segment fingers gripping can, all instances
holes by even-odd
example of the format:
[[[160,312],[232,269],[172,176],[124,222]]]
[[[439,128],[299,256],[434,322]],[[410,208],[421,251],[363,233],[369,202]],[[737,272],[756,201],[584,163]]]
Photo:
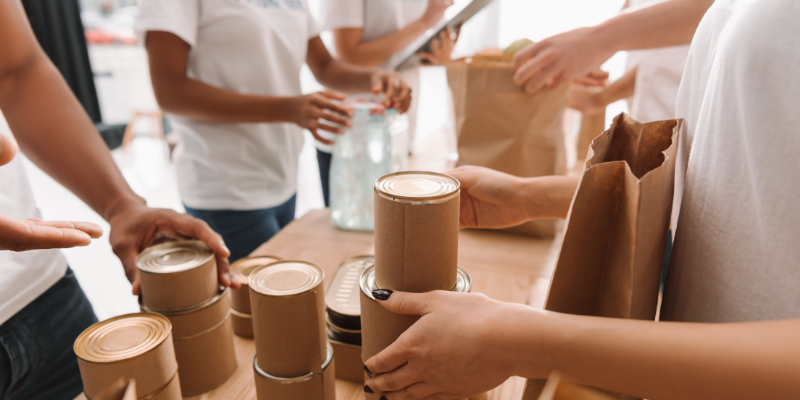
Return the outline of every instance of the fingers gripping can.
[[[457,271],[460,187],[459,181],[451,176],[430,172],[407,171],[385,175],[376,181],[374,190],[375,216],[375,248],[376,282],[380,288],[413,292],[425,292],[435,290],[451,290],[455,287]]]
[[[371,291],[381,288],[376,281],[377,265],[365,270],[360,279],[359,285],[361,290],[362,347],[362,357],[364,361],[376,355],[393,343],[401,334],[419,320],[420,316],[414,316],[395,314],[385,309],[377,303]],[[471,276],[464,270],[458,267],[455,285],[452,291],[457,292],[470,292],[472,285]],[[378,400],[382,394],[377,392],[373,394],[366,394],[366,400]]]

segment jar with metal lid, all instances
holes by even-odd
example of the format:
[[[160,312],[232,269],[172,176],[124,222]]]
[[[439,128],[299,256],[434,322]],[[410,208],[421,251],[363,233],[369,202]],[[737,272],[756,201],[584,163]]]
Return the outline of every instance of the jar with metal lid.
[[[336,135],[330,170],[330,207],[332,224],[342,229],[364,231],[374,230],[373,199],[369,194],[373,184],[379,177],[390,172],[392,167],[392,140],[386,116],[386,110],[382,103],[366,102],[355,102],[344,105],[353,110],[352,125],[341,135]]]

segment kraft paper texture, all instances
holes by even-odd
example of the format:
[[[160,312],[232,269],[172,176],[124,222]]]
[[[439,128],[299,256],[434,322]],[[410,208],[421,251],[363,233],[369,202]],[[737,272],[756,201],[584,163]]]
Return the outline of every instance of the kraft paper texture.
[[[121,378],[97,396],[97,398],[91,400],[138,400],[136,389],[135,380],[131,379],[127,380]]]
[[[375,255],[376,283],[379,288],[421,293],[436,290],[451,290],[455,287],[457,276],[459,214],[459,195],[443,203],[431,204],[415,204],[387,199],[375,192]]]
[[[458,165],[474,165],[486,167],[521,177],[530,177],[550,175],[562,175],[566,173],[566,160],[564,138],[564,113],[567,103],[567,84],[554,89],[543,89],[531,96],[513,82],[512,56],[479,56],[457,60],[447,65],[447,74],[454,101],[459,158]],[[537,220],[512,228],[512,232],[548,237],[555,236],[555,220]]]
[[[171,333],[162,343],[144,354],[123,361],[111,363],[98,363],[88,362],[78,358],[78,363],[84,387],[84,392],[88,398],[94,398],[120,378],[135,380],[137,394],[144,396],[152,393],[164,387],[176,373],[178,368]]]
[[[340,379],[352,382],[364,384],[364,366],[361,359],[362,355],[362,347],[358,346],[331,340],[330,343],[334,351],[336,362],[336,379]]]
[[[184,396],[192,396],[209,391],[224,383],[236,370],[237,364],[233,342],[233,331],[231,318],[225,317],[223,322],[209,331],[193,336],[181,338],[175,337],[174,342],[175,354],[181,375],[180,384],[181,390]]]
[[[218,276],[215,257],[206,263],[191,269],[173,273],[152,273],[140,270],[141,288],[143,304],[156,312],[167,311],[174,311],[186,309],[199,305],[213,297],[219,289]]]
[[[305,381],[293,383],[277,383],[263,378],[254,370],[255,377],[256,395],[257,400],[335,400],[336,359],[334,359],[322,373],[316,375],[310,379]]]
[[[671,120],[640,124],[624,113],[615,118],[609,130],[594,140],[586,163],[586,167],[568,214],[564,240],[549,290],[545,309],[558,312],[582,315],[649,320],[655,320],[662,266],[666,245],[672,206],[675,159],[678,135],[683,120]],[[524,400],[537,399],[544,385],[543,381],[528,380]],[[618,394],[615,398],[628,398]]]
[[[321,373],[323,363],[327,354],[327,334],[324,313],[325,308],[323,284],[321,280],[318,285],[309,291],[289,296],[268,296],[260,294],[251,289],[251,303],[256,351],[259,367],[268,374],[279,377],[292,377],[304,375],[310,372]]]

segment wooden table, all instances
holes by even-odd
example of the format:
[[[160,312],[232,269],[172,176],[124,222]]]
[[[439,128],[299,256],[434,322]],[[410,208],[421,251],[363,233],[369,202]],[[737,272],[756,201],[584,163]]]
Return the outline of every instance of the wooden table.
[[[530,298],[533,305],[541,307],[548,287],[550,274],[553,265],[552,246],[553,241],[493,232],[468,230],[460,232],[459,243],[459,264],[470,273],[473,281],[472,291],[484,293],[493,298],[509,302],[526,303]],[[327,284],[341,261],[354,255],[374,254],[373,237],[371,233],[353,232],[338,230],[330,224],[328,211],[317,210],[311,212],[292,223],[255,251],[253,255],[272,255],[287,259],[303,260],[315,263],[324,270]],[[255,392],[252,362],[255,351],[253,341],[236,336],[235,343],[239,367],[233,376],[222,386],[206,394],[189,398],[200,400],[255,400]],[[513,378],[490,393],[489,400],[519,400],[521,396],[524,379]],[[336,380],[337,400],[363,400],[363,387],[355,383]]]

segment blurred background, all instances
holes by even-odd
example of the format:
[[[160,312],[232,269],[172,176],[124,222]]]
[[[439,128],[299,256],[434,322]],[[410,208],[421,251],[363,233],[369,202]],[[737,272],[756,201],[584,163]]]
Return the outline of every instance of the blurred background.
[[[175,140],[167,125],[162,122],[150,83],[146,52],[132,29],[137,13],[136,0],[80,0],[74,18],[81,21],[89,57],[87,69],[91,71],[83,81],[78,77],[68,80],[108,143],[113,156],[131,187],[152,206],[184,211],[176,187],[176,179],[169,149]],[[537,41],[563,31],[599,23],[619,12],[625,0],[497,0],[469,21],[462,30],[452,58],[468,56],[489,47],[503,48],[522,37]],[[112,253],[108,239],[108,225],[81,201],[26,160],[35,197],[45,219],[90,221],[100,224],[105,230],[104,236],[89,247],[70,249],[64,251],[100,320],[139,310],[136,298],[132,295],[119,261]],[[413,146],[424,146],[426,141],[436,135],[452,135],[453,125],[445,96],[450,96],[444,67],[424,67],[420,75],[418,129]],[[306,131],[306,140],[300,159],[297,218],[312,209],[323,208],[315,151],[311,135]],[[23,0],[29,15],[39,13],[38,18],[30,18],[33,25],[49,26],[49,16],[41,6],[46,0]],[[624,74],[626,54],[620,52],[603,65],[603,69],[609,72],[612,81]],[[40,41],[51,56],[62,51],[68,58],[72,48],[83,43],[65,45],[58,41],[49,44],[40,37]],[[301,77],[303,92],[310,93],[322,89],[306,67]],[[628,109],[625,101],[620,101],[606,108],[608,125],[612,116]],[[322,0],[308,0],[312,13],[318,16]],[[323,32],[322,38],[330,48],[330,32]]]

